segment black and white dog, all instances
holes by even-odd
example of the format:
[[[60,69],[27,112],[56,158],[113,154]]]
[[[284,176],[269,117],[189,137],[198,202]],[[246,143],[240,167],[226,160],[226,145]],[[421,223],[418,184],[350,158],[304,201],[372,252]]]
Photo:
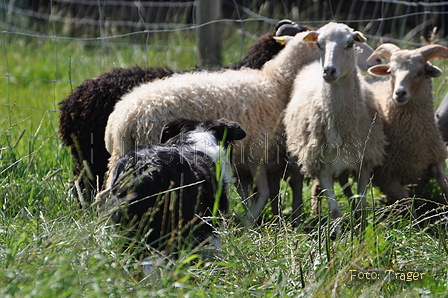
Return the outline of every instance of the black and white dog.
[[[231,142],[245,138],[246,134],[239,124],[222,118],[203,122],[183,119],[171,121],[164,126],[160,139],[161,146],[151,145],[129,150],[118,161],[113,176],[112,190],[107,204],[112,210],[112,220],[129,230],[132,235],[136,234],[146,237],[146,242],[153,247],[162,250],[175,251],[186,237],[192,236],[196,242],[205,240],[212,235],[213,227],[209,224],[204,224],[200,217],[212,216],[214,208],[223,213],[227,211],[228,203],[226,193],[228,184],[232,182],[231,153]],[[217,175],[218,163],[221,175]]]

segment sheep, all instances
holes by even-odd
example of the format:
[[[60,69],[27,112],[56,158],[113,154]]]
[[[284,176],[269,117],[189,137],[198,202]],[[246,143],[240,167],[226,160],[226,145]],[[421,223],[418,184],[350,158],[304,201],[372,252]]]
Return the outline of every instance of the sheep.
[[[366,43],[357,43],[355,45],[357,49],[356,52],[357,60],[357,65],[362,72],[368,72],[368,69],[373,66],[384,63],[383,59],[380,57],[373,58],[369,60],[367,60],[373,52],[374,50]]]
[[[259,70],[253,69],[229,70],[218,72],[204,72],[181,74],[136,87],[119,101],[109,117],[105,134],[106,149],[111,153],[108,166],[109,173],[113,172],[118,157],[137,144],[155,144],[163,123],[178,118],[186,118],[200,120],[204,118],[219,118],[224,117],[240,123],[246,130],[247,136],[244,140],[236,143],[234,147],[234,162],[238,170],[249,171],[255,179],[258,196],[257,202],[252,205],[249,216],[252,221],[258,217],[271,194],[267,174],[268,168],[283,166],[284,158],[276,159],[286,153],[281,116],[288,101],[295,75],[301,67],[317,58],[317,49],[303,41],[302,32],[289,41],[283,50]],[[301,193],[294,193],[295,206],[301,206]],[[112,184],[108,178],[106,189]],[[297,180],[301,182],[301,176],[292,178]]]
[[[106,209],[115,223],[119,224],[122,229],[128,232],[132,240],[134,232],[141,236],[145,235],[145,239],[148,244],[159,251],[171,252],[176,251],[184,245],[184,241],[175,237],[187,238],[192,235],[196,245],[204,241],[219,243],[219,238],[213,236],[213,225],[201,222],[201,218],[213,216],[215,211],[217,215],[226,213],[228,206],[227,192],[228,184],[233,180],[230,164],[231,145],[234,141],[243,139],[246,134],[239,124],[226,119],[210,120],[203,122],[187,119],[177,119],[168,123],[163,127],[160,139],[161,146],[152,145],[131,149],[118,159],[117,165],[113,174],[112,191],[106,203]],[[221,166],[221,171],[217,173],[215,167],[218,162]]]
[[[80,181],[81,190],[86,192],[78,198],[90,198],[90,183],[95,190],[102,185],[104,174],[107,170],[107,161],[110,156],[104,146],[104,132],[108,118],[119,98],[134,87],[146,82],[172,75],[174,71],[161,67],[144,69],[137,66],[129,68],[115,68],[94,78],[83,81],[72,93],[59,103],[60,114],[59,135],[64,144],[70,148],[73,162],[73,173],[75,178],[79,177],[84,167],[83,161],[87,163],[91,178],[87,182]]]
[[[137,66],[129,68],[115,68],[97,77],[83,81],[75,90],[59,103],[60,115],[59,135],[64,144],[70,148],[73,161],[73,171],[75,179],[79,177],[84,167],[84,162],[88,165],[87,169],[92,173],[86,182],[80,181],[80,191],[85,193],[78,198],[84,197],[90,202],[90,184],[94,190],[103,186],[103,179],[107,169],[107,165],[110,155],[105,148],[104,135],[107,120],[115,105],[123,95],[127,93],[135,87],[144,83],[165,77],[171,76],[176,72],[165,67],[143,68]],[[307,26],[299,25],[287,20],[282,20],[276,27],[260,37],[249,49],[247,55],[242,60],[224,68],[233,69],[239,69],[244,67],[260,69],[264,63],[276,55],[284,46],[274,40],[274,34],[278,31],[287,34],[294,34],[308,29]]]
[[[430,177],[435,178],[446,197],[448,194],[447,177],[445,173],[445,160],[447,156],[447,149],[437,128],[434,116],[434,105],[432,91],[432,78],[442,75],[441,70],[427,62],[431,59],[438,57],[448,58],[448,49],[440,45],[429,45],[413,50],[401,50],[398,46],[391,44],[383,44],[378,47],[370,57],[374,58],[380,56],[390,58],[389,63],[369,68],[370,73],[381,76],[390,76],[390,80],[377,82],[373,84],[383,119],[384,131],[389,143],[386,147],[386,157],[383,164],[375,168],[373,181],[386,196],[386,204],[392,204],[400,199],[410,197],[404,185],[418,182],[419,178]]]
[[[315,32],[310,32],[304,35],[305,40],[315,41],[319,49],[321,59],[303,68],[296,77],[290,103],[286,107],[284,120],[287,146],[292,161],[300,165],[303,173],[317,179],[329,204],[331,218],[336,219],[342,215],[333,190],[333,179],[349,173],[354,173],[359,176],[358,185],[358,192],[361,196],[362,206],[366,204],[364,194],[374,167],[382,162],[386,141],[382,127],[381,119],[374,101],[374,96],[370,87],[361,76],[356,64],[354,43],[358,42],[366,42],[365,38],[361,32],[355,31],[345,24],[330,22]],[[360,204],[356,204],[356,211],[355,215],[359,217]]]

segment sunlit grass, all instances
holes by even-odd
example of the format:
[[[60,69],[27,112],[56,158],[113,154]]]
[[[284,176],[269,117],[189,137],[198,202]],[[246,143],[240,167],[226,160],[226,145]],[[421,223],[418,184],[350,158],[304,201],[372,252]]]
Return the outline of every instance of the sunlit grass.
[[[407,218],[387,217],[390,211],[379,202],[380,195],[376,189],[368,193],[368,209],[363,228],[350,228],[348,201],[337,187],[338,198],[342,209],[346,215],[337,235],[332,232],[333,222],[326,224],[327,208],[324,201],[321,224],[313,227],[310,217],[310,185],[305,185],[304,198],[305,226],[292,230],[287,219],[292,212],[290,189],[283,183],[280,195],[283,201],[284,215],[274,219],[267,205],[258,226],[246,227],[240,225],[245,215],[243,206],[234,188],[230,191],[230,212],[225,217],[221,230],[223,242],[223,254],[214,260],[201,258],[193,251],[182,252],[178,260],[156,280],[145,277],[135,256],[121,249],[124,239],[95,208],[79,209],[77,200],[71,190],[71,156],[58,139],[58,103],[85,79],[96,76],[115,67],[166,65],[174,69],[188,69],[196,66],[195,35],[190,32],[150,39],[144,45],[110,46],[98,41],[93,44],[82,41],[70,42],[66,40],[8,38],[1,36],[0,62],[0,297],[177,297],[181,296],[206,297],[234,296],[239,297],[357,297],[391,296],[404,297],[434,297],[447,295],[447,278],[448,257],[445,224],[432,221],[426,229],[417,229]],[[225,32],[223,65],[234,62],[241,58],[256,36],[243,36],[235,30]],[[386,278],[386,269],[394,273],[413,272],[424,273],[422,279],[406,280]],[[376,272],[380,278],[372,280],[353,278],[355,272]],[[442,98],[446,91],[441,77],[435,84],[437,101]],[[436,64],[443,68],[443,60]]]

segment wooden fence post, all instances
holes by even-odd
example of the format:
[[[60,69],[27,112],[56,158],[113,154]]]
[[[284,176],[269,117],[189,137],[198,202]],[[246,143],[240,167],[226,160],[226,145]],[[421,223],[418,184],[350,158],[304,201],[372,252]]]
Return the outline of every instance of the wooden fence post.
[[[221,31],[221,24],[217,22],[205,25],[202,24],[221,18],[221,0],[196,0],[196,24],[200,26],[197,28],[198,36],[198,51],[197,55],[198,61],[198,66],[200,67],[221,66],[221,52],[222,48]]]

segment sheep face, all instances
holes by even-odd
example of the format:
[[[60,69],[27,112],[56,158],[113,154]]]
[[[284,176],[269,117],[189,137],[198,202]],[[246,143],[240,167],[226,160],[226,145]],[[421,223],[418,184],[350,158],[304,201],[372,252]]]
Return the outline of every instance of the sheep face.
[[[338,23],[329,23],[321,28],[318,32],[313,32],[307,35],[304,39],[306,42],[315,41],[320,53],[322,68],[322,76],[326,83],[332,84],[351,73],[356,66],[356,49],[354,46],[356,42],[365,42],[366,40],[362,33],[355,31],[346,25]]]
[[[406,51],[397,57],[393,57],[390,66],[391,80],[393,91],[392,97],[396,104],[401,105],[407,104],[413,95],[415,95],[419,90],[423,80],[428,79],[431,77],[437,77],[441,75],[440,69],[427,63],[424,59],[421,54],[411,51]],[[414,63],[409,63],[409,61],[413,61]]]
[[[430,46],[431,49],[435,49],[434,53],[428,54],[426,46],[416,50],[401,50],[395,46],[388,45],[381,50],[381,45],[371,56],[380,53],[391,58],[389,64],[383,65],[378,65],[370,68],[369,73],[376,75],[391,75],[392,99],[398,105],[405,105],[413,98],[420,89],[423,82],[432,78],[440,76],[442,73],[439,68],[426,61],[436,57],[443,57],[440,51],[445,52],[446,55],[447,50],[443,48]],[[386,47],[387,52],[383,52]]]

